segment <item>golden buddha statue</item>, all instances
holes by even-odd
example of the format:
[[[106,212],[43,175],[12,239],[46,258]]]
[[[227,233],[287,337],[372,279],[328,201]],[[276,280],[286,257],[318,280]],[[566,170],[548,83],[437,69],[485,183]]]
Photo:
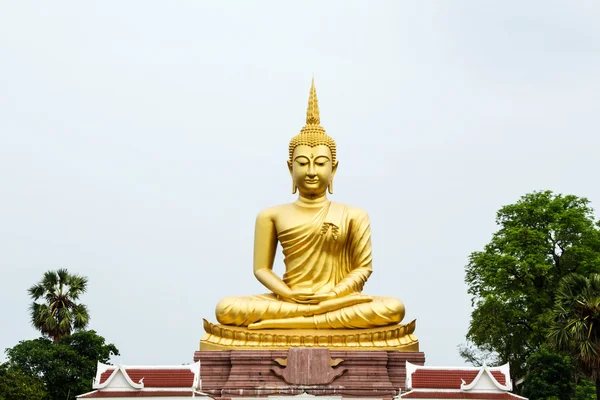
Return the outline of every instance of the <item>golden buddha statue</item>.
[[[266,209],[260,212],[256,220],[254,250],[254,275],[272,293],[252,296],[227,297],[221,300],[216,307],[216,316],[221,326],[216,326],[205,321],[206,336],[201,343],[207,349],[220,348],[211,343],[231,348],[259,346],[326,345],[350,347],[356,342],[365,348],[363,341],[368,334],[367,347],[377,347],[378,338],[385,342],[378,347],[398,349],[403,348],[413,350],[419,346],[412,334],[415,324],[398,325],[404,317],[405,309],[401,301],[392,297],[369,296],[360,293],[372,272],[371,235],[368,215],[364,210],[327,200],[326,192],[333,193],[333,179],[338,166],[336,143],[321,127],[317,96],[313,78],[310,93],[305,127],[290,141],[288,166],[293,182],[293,193],[300,192],[296,202]],[[272,271],[278,241],[282,245],[286,270],[282,280]]]

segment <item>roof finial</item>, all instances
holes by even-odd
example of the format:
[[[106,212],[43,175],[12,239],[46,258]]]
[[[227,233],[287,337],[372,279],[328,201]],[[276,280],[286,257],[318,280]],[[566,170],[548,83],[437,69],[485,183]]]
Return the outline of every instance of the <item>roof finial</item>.
[[[307,125],[320,125],[320,117],[317,96],[314,81],[314,75],[312,79],[312,84],[310,90],[308,105],[307,111],[306,122]]]

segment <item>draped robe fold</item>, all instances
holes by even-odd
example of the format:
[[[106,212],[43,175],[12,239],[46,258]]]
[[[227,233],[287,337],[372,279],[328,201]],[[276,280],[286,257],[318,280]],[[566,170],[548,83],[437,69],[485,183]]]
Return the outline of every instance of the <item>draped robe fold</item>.
[[[303,290],[319,293],[335,292],[341,297],[361,292],[364,284],[372,272],[371,237],[369,218],[365,211],[338,203],[328,202],[309,222],[278,232],[278,239],[283,249],[286,271],[282,280],[293,290]],[[275,293],[251,296],[229,297],[220,301],[216,311],[218,322],[227,325],[247,326],[260,321],[283,319],[295,317],[309,317],[313,319],[312,327],[324,329],[345,328],[368,328],[388,325],[400,322],[404,314],[404,307],[400,301],[391,297],[374,297],[372,302],[358,304],[323,313],[316,314],[314,305],[299,304],[279,298]]]

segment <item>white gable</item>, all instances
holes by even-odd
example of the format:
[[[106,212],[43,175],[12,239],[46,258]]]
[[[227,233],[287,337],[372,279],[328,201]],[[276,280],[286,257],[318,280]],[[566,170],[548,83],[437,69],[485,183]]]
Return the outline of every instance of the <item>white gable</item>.
[[[475,385],[469,390],[476,391],[498,391],[498,387],[497,385],[487,372],[482,373],[479,379],[475,378]]]
[[[111,381],[110,382],[110,389],[131,390],[136,390],[131,387],[131,385],[125,377],[121,370],[118,369],[115,375]]]

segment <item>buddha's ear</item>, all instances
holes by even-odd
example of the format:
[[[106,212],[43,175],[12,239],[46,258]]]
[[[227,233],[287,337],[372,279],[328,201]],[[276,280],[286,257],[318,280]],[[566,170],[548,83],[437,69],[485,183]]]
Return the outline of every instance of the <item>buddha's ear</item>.
[[[290,160],[287,161],[289,171],[291,176],[292,176],[292,194],[295,194],[297,191],[297,187],[295,181],[294,183],[293,170],[293,162]]]
[[[332,165],[331,179],[330,180],[327,188],[329,193],[332,194],[333,194],[333,179],[337,170],[338,165],[338,161],[336,160]]]
[[[337,170],[339,161],[337,159],[334,163],[333,161],[332,168],[332,177],[334,176]]]

